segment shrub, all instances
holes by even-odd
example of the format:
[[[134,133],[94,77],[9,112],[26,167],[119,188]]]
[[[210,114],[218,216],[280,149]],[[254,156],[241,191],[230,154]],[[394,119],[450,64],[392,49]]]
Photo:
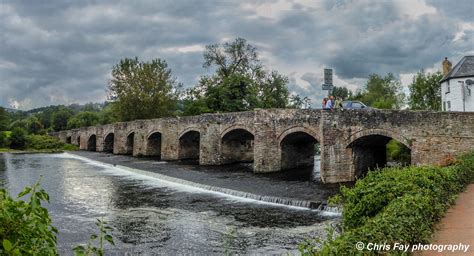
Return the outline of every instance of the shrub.
[[[23,128],[17,127],[13,129],[11,135],[9,139],[10,141],[10,147],[14,149],[22,149],[26,148],[27,144],[27,137],[26,139],[27,134],[25,130]]]
[[[16,198],[20,198],[29,195],[29,201],[25,201],[12,199],[5,189],[0,189],[0,242],[0,255],[58,255],[56,247],[57,242],[56,233],[58,232],[56,228],[52,226],[52,222],[47,209],[41,206],[41,202],[49,202],[49,196],[44,190],[39,188],[39,182],[30,187],[26,187]]]
[[[64,143],[55,138],[48,135],[28,135],[27,138],[28,143],[28,147],[29,149],[38,150],[77,150],[77,147],[73,145]]]
[[[452,166],[444,167],[409,167],[401,169],[389,168],[371,172],[364,178],[357,181],[353,188],[343,188],[337,199],[343,202],[343,219],[342,226],[344,231],[339,237],[323,242],[320,250],[306,246],[302,252],[307,254],[336,255],[343,253],[348,255],[371,254],[378,254],[378,251],[358,251],[354,246],[359,241],[365,243],[392,244],[396,242],[405,244],[428,243],[435,223],[443,216],[458,194],[464,189],[466,185],[474,181],[474,152],[460,157]],[[390,251],[391,254],[399,254],[395,251]]]
[[[33,149],[39,150],[42,149],[59,149],[63,148],[64,144],[55,138],[52,137],[47,135],[28,135],[27,138],[28,144],[28,148]]]
[[[9,140],[7,136],[7,133],[5,132],[0,132],[0,148],[5,147],[9,147],[10,145]]]

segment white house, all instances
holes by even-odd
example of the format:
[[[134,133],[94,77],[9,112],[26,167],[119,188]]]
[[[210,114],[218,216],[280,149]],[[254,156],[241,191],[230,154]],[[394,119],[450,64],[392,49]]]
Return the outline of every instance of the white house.
[[[446,74],[440,82],[441,84],[441,94],[443,111],[459,111],[463,112],[470,111],[474,112],[474,56],[465,56]]]

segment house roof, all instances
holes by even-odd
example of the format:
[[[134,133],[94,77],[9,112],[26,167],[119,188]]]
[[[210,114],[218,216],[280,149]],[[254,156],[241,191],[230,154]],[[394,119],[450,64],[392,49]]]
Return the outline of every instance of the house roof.
[[[454,67],[454,68],[450,70],[448,74],[442,78],[440,82],[443,82],[450,79],[454,78],[458,78],[474,76],[474,56],[464,56]]]

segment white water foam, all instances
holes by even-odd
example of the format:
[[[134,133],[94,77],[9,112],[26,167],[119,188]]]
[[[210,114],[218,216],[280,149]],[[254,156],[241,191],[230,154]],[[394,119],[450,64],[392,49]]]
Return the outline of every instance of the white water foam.
[[[340,216],[341,212],[339,208],[329,207],[323,204],[319,204],[315,209],[314,202],[302,200],[297,200],[268,196],[259,195],[235,190],[197,183],[156,173],[128,167],[124,166],[105,163],[69,153],[56,154],[56,157],[77,159],[91,165],[104,168],[103,172],[113,175],[117,175],[135,179],[139,179],[143,181],[148,185],[160,187],[168,187],[187,192],[191,192],[207,193],[212,194],[242,202],[257,203],[275,206],[284,207],[300,210],[310,210],[318,212],[324,216]]]

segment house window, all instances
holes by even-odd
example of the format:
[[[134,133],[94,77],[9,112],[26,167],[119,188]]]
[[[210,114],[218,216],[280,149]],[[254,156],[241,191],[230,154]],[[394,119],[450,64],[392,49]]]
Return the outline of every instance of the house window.
[[[445,93],[449,93],[450,91],[450,82],[451,81],[447,80],[447,88]]]
[[[443,111],[446,111],[446,103],[447,102],[443,101]]]
[[[447,110],[450,111],[451,110],[451,106],[450,101],[447,101]]]

